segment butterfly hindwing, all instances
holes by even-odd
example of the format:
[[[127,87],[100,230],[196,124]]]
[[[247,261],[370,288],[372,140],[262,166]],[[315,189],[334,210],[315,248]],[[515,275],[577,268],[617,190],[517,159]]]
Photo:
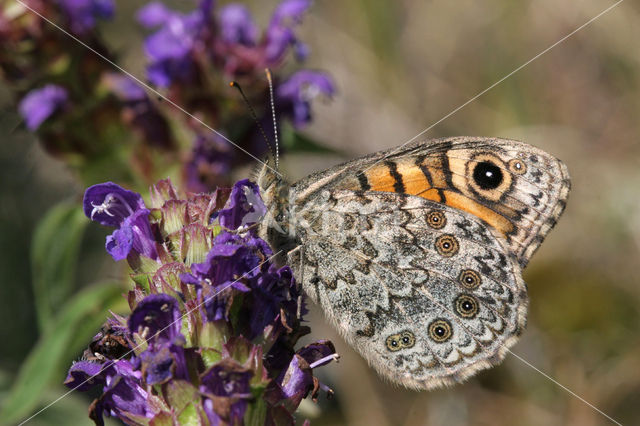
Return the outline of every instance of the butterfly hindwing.
[[[382,376],[410,387],[429,388],[462,380],[475,372],[498,362],[523,329],[526,315],[527,296],[518,263],[508,252],[502,239],[483,222],[467,212],[416,196],[384,192],[336,190],[323,192],[314,201],[298,209],[297,231],[303,243],[301,249],[291,252],[289,262],[307,294],[318,303],[346,340],[357,349]]]

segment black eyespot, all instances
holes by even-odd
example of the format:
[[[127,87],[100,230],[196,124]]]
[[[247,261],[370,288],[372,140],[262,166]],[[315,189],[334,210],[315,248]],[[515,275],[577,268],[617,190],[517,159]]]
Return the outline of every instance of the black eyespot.
[[[436,319],[428,326],[428,330],[430,338],[436,342],[441,343],[446,341],[451,338],[452,334],[452,329],[451,325],[447,320],[441,319]]]
[[[391,340],[391,345],[395,347],[396,346],[398,345],[398,342],[395,340]]]
[[[479,274],[475,271],[470,269],[462,270],[459,276],[458,280],[463,286],[469,289],[474,289],[478,287],[481,283],[481,278]]]
[[[476,184],[482,189],[488,190],[497,188],[503,182],[503,174],[500,168],[493,163],[488,161],[484,161],[477,164],[473,172],[473,178]]]
[[[454,306],[457,314],[464,318],[474,318],[478,311],[478,303],[474,297],[466,294],[461,294],[463,295],[458,296],[454,302]]]

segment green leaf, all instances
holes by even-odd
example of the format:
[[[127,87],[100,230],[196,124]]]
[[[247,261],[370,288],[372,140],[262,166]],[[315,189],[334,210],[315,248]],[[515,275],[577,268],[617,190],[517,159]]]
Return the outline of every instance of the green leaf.
[[[119,282],[105,282],[88,287],[80,292],[67,303],[52,322],[47,333],[43,334],[24,362],[0,412],[0,419],[9,424],[24,420],[36,407],[41,401],[43,394],[52,383],[63,383],[68,367],[67,362],[79,353],[83,347],[87,345],[92,336],[106,319],[109,310],[123,310],[126,306],[126,302],[121,296],[122,289]]]
[[[33,236],[31,252],[32,280],[38,324],[41,332],[45,332],[51,323],[51,319],[55,315],[54,307],[60,306],[73,290],[75,281],[75,276],[80,246],[86,227],[89,222],[83,213],[80,205],[64,202],[51,208],[38,225]]]

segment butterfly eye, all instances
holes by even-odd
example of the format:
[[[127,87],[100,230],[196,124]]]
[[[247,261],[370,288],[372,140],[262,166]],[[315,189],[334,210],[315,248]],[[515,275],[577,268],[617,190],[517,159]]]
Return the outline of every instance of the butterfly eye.
[[[478,287],[481,283],[481,277],[477,272],[470,269],[462,271],[458,277],[458,281],[465,287],[469,289],[474,289]]]
[[[469,295],[464,294],[459,296],[456,299],[454,303],[456,312],[463,318],[474,318],[478,311],[478,304],[475,298]]]
[[[501,169],[493,163],[489,161],[484,161],[477,164],[473,172],[473,178],[475,183],[482,189],[489,190],[497,188],[503,182],[503,174]]]
[[[454,255],[458,252],[459,248],[459,244],[456,238],[452,235],[448,234],[444,234],[437,238],[435,242],[435,248],[439,254],[445,257],[450,257]]]
[[[446,224],[446,218],[443,212],[437,210],[433,210],[427,213],[427,222],[428,226],[434,229],[439,229],[443,228]]]
[[[513,159],[508,162],[508,170],[517,175],[521,175],[525,174],[527,170],[527,166],[526,165],[522,160],[518,159]]]
[[[452,329],[450,324],[447,320],[441,319],[435,319],[428,327],[429,335],[431,339],[438,343],[442,343],[450,339],[452,335]]]

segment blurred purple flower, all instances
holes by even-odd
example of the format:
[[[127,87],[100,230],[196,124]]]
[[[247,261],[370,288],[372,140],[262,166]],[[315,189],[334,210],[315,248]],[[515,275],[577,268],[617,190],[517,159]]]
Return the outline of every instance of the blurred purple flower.
[[[335,88],[333,82],[326,73],[309,70],[300,70],[292,75],[284,82],[278,86],[276,93],[276,100],[283,114],[291,115],[295,126],[300,127],[311,122],[311,101],[319,95],[330,97],[335,93]]]
[[[216,134],[212,133],[200,134],[196,137],[190,158],[186,164],[184,169],[186,176],[186,185],[189,190],[196,192],[206,192],[220,183],[216,180],[222,176],[226,176],[230,173],[232,162],[234,158],[234,148],[225,140]]]
[[[173,147],[173,137],[167,121],[165,117],[154,105],[138,82],[123,74],[115,73],[107,73],[104,78],[105,83],[122,103],[123,110],[122,115],[125,122],[133,126],[141,135],[144,141],[151,145],[167,149]]]
[[[147,71],[149,80],[154,84],[160,87],[168,87],[174,79],[182,79],[188,76],[192,68],[191,52],[197,42],[197,38],[207,21],[203,5],[187,15],[169,10],[159,2],[153,2],[141,9],[137,15],[138,21],[147,28],[160,27],[157,31],[148,37],[145,42],[145,51],[150,61]]]
[[[112,0],[57,0],[61,8],[66,15],[68,19],[71,30],[77,34],[81,34],[89,32],[95,27],[97,18],[107,19],[112,17],[114,13],[114,4]]]
[[[266,59],[268,63],[273,63],[279,61],[284,55],[289,47],[293,47],[297,57],[300,60],[305,60],[308,52],[307,48],[294,34],[293,27],[300,24],[303,16],[311,5],[311,0],[284,0],[276,9],[272,17],[266,33]]]
[[[61,87],[53,84],[49,84],[41,88],[30,91],[22,100],[19,105],[19,111],[26,123],[27,129],[34,131],[39,128],[41,124],[53,114],[64,106],[68,98],[67,91]]]
[[[111,182],[95,185],[86,190],[83,201],[84,214],[91,219],[105,226],[118,227],[106,240],[106,248],[115,260],[121,260],[126,258],[132,249],[139,254],[152,259],[158,259],[154,238],[149,222],[148,216],[150,212],[145,206],[141,196],[131,191],[126,190],[118,185]]]
[[[243,4],[232,3],[222,8],[220,12],[220,25],[221,37],[225,42],[239,44],[247,46],[255,46],[258,36],[258,29],[248,9]]]

